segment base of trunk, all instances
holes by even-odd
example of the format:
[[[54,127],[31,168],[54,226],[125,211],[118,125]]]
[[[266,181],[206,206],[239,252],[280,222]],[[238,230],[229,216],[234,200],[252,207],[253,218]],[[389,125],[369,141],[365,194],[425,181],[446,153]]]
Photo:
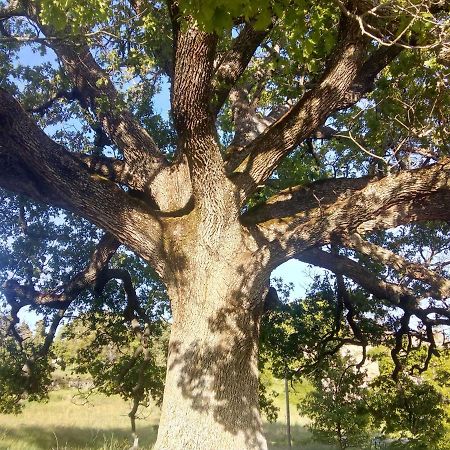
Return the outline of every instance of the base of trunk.
[[[188,320],[184,317],[182,321],[173,323],[169,347],[168,365],[163,404],[157,442],[154,450],[266,450],[267,446],[263,433],[259,407],[257,352],[259,319],[250,313],[229,306],[225,308],[216,308],[215,313],[205,314],[205,309],[196,311]]]
[[[262,433],[261,428],[256,419],[260,415],[255,411],[255,424],[248,423],[246,426],[241,426],[241,430],[228,430],[225,425],[220,424],[221,420],[215,420],[213,411],[200,412],[191,410],[186,417],[181,410],[175,412],[176,420],[172,420],[165,426],[161,426],[158,433],[158,439],[153,450],[267,450],[267,446],[266,441]],[[240,415],[237,411],[236,415]]]

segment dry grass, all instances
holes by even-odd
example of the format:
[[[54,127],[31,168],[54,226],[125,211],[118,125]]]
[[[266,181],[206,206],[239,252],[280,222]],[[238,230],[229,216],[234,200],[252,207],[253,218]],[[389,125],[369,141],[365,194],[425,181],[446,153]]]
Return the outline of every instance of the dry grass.
[[[49,402],[45,404],[34,403],[27,405],[23,413],[17,416],[0,415],[0,450],[121,450],[128,449],[131,444],[128,416],[129,405],[118,397],[106,397],[102,395],[91,397],[89,403],[84,405],[74,397],[75,390],[59,390],[51,393]],[[306,428],[304,419],[293,409],[292,424],[293,448],[305,450],[332,450],[332,448],[311,442],[311,438]],[[150,449],[155,441],[159,416],[157,407],[146,411],[147,417],[138,423],[141,449]],[[287,450],[285,428],[282,423],[266,424],[267,439],[271,450]],[[285,417],[280,398],[280,421]]]
[[[32,403],[26,406],[23,413],[17,416],[0,415],[0,450],[48,450],[53,449],[64,450],[98,449],[107,450],[128,448],[130,444],[130,428],[128,416],[129,405],[118,397],[108,397],[101,395],[96,395],[90,398],[88,404],[82,404],[79,398],[74,397],[76,390],[60,390],[51,393],[49,402],[45,404]],[[148,416],[141,426],[140,439],[143,447],[149,447],[156,440],[156,426],[159,416],[159,411],[155,407],[153,411],[147,411]]]

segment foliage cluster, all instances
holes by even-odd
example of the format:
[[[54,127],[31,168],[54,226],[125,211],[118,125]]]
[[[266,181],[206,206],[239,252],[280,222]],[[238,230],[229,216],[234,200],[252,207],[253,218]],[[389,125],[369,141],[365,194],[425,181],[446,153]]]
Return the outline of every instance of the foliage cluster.
[[[395,364],[389,352],[391,338],[388,326],[379,324],[380,316],[368,306],[374,301],[348,285],[350,295],[358,296],[357,306],[361,308],[358,324],[366,339],[364,344],[367,348],[357,346],[350,326],[341,320],[347,311],[344,304],[340,310],[336,281],[327,276],[316,278],[313,288],[303,299],[286,302],[289,287],[278,281],[280,290],[284,289],[285,296],[276,309],[268,313],[263,321],[261,362],[264,368],[278,377],[288,376],[293,381],[305,378],[309,380],[314,388],[298,405],[299,411],[311,419],[311,430],[318,440],[345,448],[370,448],[377,443],[395,448],[420,450],[448,448],[450,413],[448,406],[448,368],[450,357],[446,346],[440,346],[440,355],[432,360],[426,371],[420,370],[429,353],[425,345],[417,340],[409,353],[402,355],[402,373],[395,375]],[[391,323],[393,334],[398,325]],[[443,330],[444,341],[447,330]]]

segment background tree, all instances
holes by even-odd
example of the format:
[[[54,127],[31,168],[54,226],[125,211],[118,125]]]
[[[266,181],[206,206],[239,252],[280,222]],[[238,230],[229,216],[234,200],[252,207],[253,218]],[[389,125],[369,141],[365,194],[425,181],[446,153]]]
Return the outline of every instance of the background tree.
[[[63,328],[60,336],[55,341],[55,354],[59,366],[73,374],[88,375],[94,385],[79,394],[88,397],[95,391],[109,395],[119,395],[125,400],[130,401],[131,405],[129,414],[132,433],[136,434],[136,419],[142,417],[143,408],[160,404],[162,400],[164,376],[167,328],[158,322],[148,322],[141,328],[137,320],[129,326],[120,319],[120,314],[98,313],[84,314]]]
[[[375,424],[384,426],[384,433],[391,433],[395,436],[401,436],[404,440],[399,439],[396,448],[421,449],[435,449],[446,448],[448,443],[445,434],[445,423],[449,420],[444,408],[446,402],[441,392],[427,380],[415,379],[404,375],[395,382],[389,377],[381,376],[373,382],[373,390],[367,398],[373,409],[373,414],[376,420]]]
[[[449,419],[447,406],[448,402],[448,394],[436,373],[443,369],[448,363],[448,350],[441,347],[442,353],[439,359],[434,359],[428,371],[421,376],[413,376],[407,371],[401,374],[397,380],[392,379],[393,362],[385,348],[379,348],[373,356],[379,361],[380,375],[371,382],[369,394],[367,398],[376,426],[381,428],[383,432],[404,439],[398,439],[395,448],[422,449],[444,449],[448,447],[448,438],[446,434],[446,427]],[[424,349],[419,349],[415,351],[421,353]],[[410,366],[414,365],[416,361],[411,361]]]
[[[25,352],[17,327],[19,310],[27,306],[58,313],[51,319],[40,355],[46,354],[63,314],[96,305],[90,292],[103,292],[115,278],[121,280],[126,293],[126,306],[119,308],[126,320],[145,322],[133,278],[120,267],[129,261],[113,257],[122,243],[152,269],[146,275],[157,275],[167,288],[173,319],[162,413],[156,449],[223,448],[266,449],[258,408],[258,340],[260,320],[272,270],[292,257],[333,271],[341,277],[341,297],[351,332],[364,347],[362,324],[365,316],[344,290],[345,277],[360,285],[379,308],[382,324],[392,325],[397,377],[407,353],[403,337],[414,334],[429,345],[424,368],[436,349],[432,327],[448,323],[449,282],[445,274],[447,223],[449,218],[448,103],[448,2],[311,2],[307,1],[221,2],[171,2],[97,0],[86,7],[75,2],[15,0],[1,3],[0,186],[12,193],[4,203],[4,293],[10,318],[8,332]],[[163,80],[170,85],[170,121],[155,117],[150,101]],[[48,54],[34,69],[16,63],[24,44]],[[421,231],[424,238],[420,253],[408,253],[408,246]],[[49,234],[40,237],[29,231],[32,223],[40,223]],[[45,251],[66,255],[56,267]],[[37,247],[19,245],[24,235]],[[58,230],[64,230],[65,241],[57,243]]]
[[[262,324],[261,359],[266,371],[271,371],[280,377],[287,368],[291,382],[310,380],[314,388],[299,404],[299,411],[312,419],[311,429],[318,439],[330,443],[335,443],[342,448],[352,447],[360,448],[372,445],[370,437],[379,434],[380,444],[387,448],[430,449],[444,449],[448,447],[448,389],[446,380],[448,376],[448,344],[446,340],[447,329],[435,330],[434,340],[437,344],[434,353],[438,356],[429,361],[429,347],[421,342],[415,334],[403,337],[405,348],[398,356],[393,345],[397,324],[393,317],[388,318],[389,323],[381,323],[377,305],[357,287],[342,285],[342,277],[338,276],[334,279],[328,275],[316,278],[311,290],[304,298],[285,303],[285,298],[264,316]],[[363,343],[354,339],[355,313],[359,314],[356,334],[363,338]],[[342,302],[347,296],[356,308],[348,311]],[[401,358],[402,372],[398,371],[399,358]],[[279,290],[286,291],[288,287],[281,285]]]
[[[326,366],[313,377],[315,390],[311,392],[299,406],[300,411],[312,419],[311,430],[318,439],[328,443],[337,444],[340,449],[345,449],[350,447],[363,448],[368,444],[371,421],[370,411],[367,405],[367,388],[365,384],[366,372],[357,369],[356,364],[350,358],[337,355]]]

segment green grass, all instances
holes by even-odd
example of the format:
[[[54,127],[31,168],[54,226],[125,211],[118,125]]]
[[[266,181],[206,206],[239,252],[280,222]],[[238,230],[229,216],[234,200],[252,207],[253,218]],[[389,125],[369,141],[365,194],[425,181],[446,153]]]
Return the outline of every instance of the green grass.
[[[19,416],[0,415],[0,450],[124,450],[129,448],[131,444],[129,420],[127,416],[129,404],[117,397],[108,397],[101,395],[92,396],[86,405],[74,396],[77,390],[65,389],[51,392],[49,403],[29,403]],[[293,405],[292,410],[292,427],[293,449],[312,450],[335,450],[331,447],[311,442],[311,436],[307,430],[305,418],[301,418]],[[285,420],[284,400],[281,396],[276,399],[280,409],[279,422],[265,425],[267,439],[271,450],[287,450],[285,426],[281,421]],[[147,417],[137,423],[141,449],[150,449],[156,438],[159,410],[154,407],[145,412]],[[275,381],[274,389],[278,391],[282,390],[282,382]]]
[[[31,403],[26,406],[22,414],[16,416],[0,415],[0,450],[46,450],[55,449],[62,450],[101,449],[107,450],[129,448],[130,444],[130,424],[128,416],[129,406],[126,402],[117,397],[108,397],[101,395],[96,395],[90,398],[87,404],[76,398],[77,390],[61,390],[51,392],[49,402],[45,404]],[[156,426],[159,416],[159,411],[155,408],[146,412],[148,416],[145,421],[139,421],[139,433],[141,446],[149,448],[156,438]]]

